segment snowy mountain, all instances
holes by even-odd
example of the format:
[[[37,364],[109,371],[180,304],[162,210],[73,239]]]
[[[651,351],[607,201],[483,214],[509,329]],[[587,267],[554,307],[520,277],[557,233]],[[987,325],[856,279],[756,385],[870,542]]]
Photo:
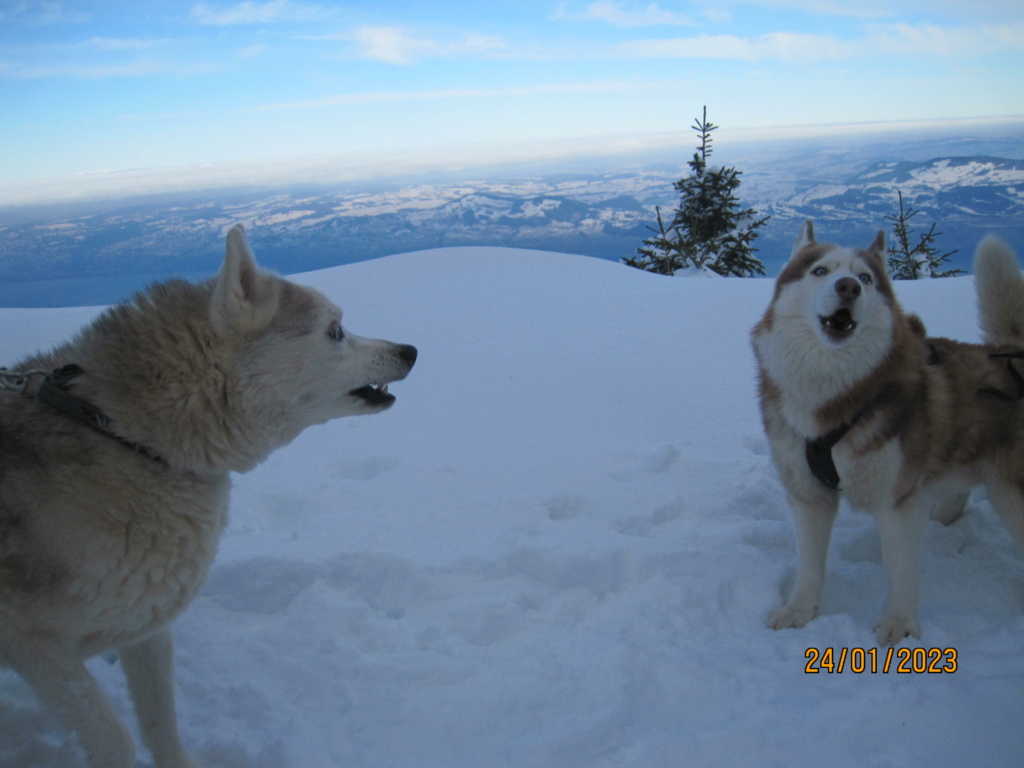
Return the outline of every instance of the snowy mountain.
[[[898,213],[897,193],[901,191],[906,205],[920,212],[911,221],[911,227],[919,232],[927,232],[933,221],[943,234],[938,244],[942,251],[960,249],[953,265],[969,270],[974,247],[983,235],[994,231],[1013,242],[1024,242],[1024,161],[984,157],[944,157],[923,162],[879,161],[841,181],[811,184],[792,194],[764,202],[764,211],[776,217],[779,222],[796,222],[809,218],[825,223],[836,232],[836,239],[859,242],[874,229],[892,229],[884,217]]]
[[[458,245],[507,246],[581,254],[616,261],[635,254],[655,222],[655,205],[670,213],[679,201],[672,185],[684,172],[664,163],[612,172],[565,172],[490,179],[409,182],[392,186],[206,193],[79,208],[15,209],[0,210],[0,306],[114,302],[153,277],[211,274],[221,259],[223,233],[235,222],[245,223],[266,264],[282,272],[290,273],[355,262],[400,252]],[[920,211],[911,226],[925,231],[936,222],[942,251],[959,250],[951,266],[967,269],[977,240],[993,231],[1016,243],[1024,242],[1024,167],[1023,161],[980,156],[946,157],[924,161],[869,160],[839,162],[834,154],[809,151],[789,161],[769,154],[754,155],[742,164],[742,202],[772,216],[756,244],[769,276],[778,273],[802,221],[808,217],[827,225],[838,241],[868,244],[878,228],[889,229],[899,189],[907,204]]]
[[[781,214],[791,211],[793,216],[829,214],[829,218],[857,218],[866,216],[893,215],[892,202],[898,190],[931,218],[943,221],[979,217],[991,219],[1020,218],[1024,210],[1024,162],[997,158],[956,157],[934,159],[925,163],[895,162],[875,163],[842,184],[820,184],[776,202],[775,210]]]
[[[763,623],[792,583],[796,555],[789,512],[758,419],[749,331],[764,309],[773,288],[771,280],[687,280],[659,277],[600,259],[489,248],[456,248],[405,254],[300,276],[340,303],[352,331],[416,344],[421,357],[409,378],[391,388],[399,400],[387,414],[341,420],[312,429],[234,483],[230,522],[206,590],[175,624],[178,705],[184,741],[205,768],[734,768],[851,768],[897,766],[1016,768],[1024,751],[1024,558],[983,498],[973,499],[967,516],[948,528],[929,524],[922,563],[921,641],[905,645],[908,671],[884,670],[872,629],[886,586],[876,528],[868,517],[844,510],[837,521],[820,617],[801,630],[771,631]],[[0,669],[0,764],[6,768],[76,768],[84,763],[75,741],[64,736],[17,676]],[[898,285],[899,298],[937,334],[976,341],[971,277]],[[66,338],[98,310],[0,310],[0,365]],[[861,649],[861,661],[875,655],[877,671],[807,672],[809,649]],[[89,664],[121,713],[133,723],[120,666],[98,658]],[[927,649],[955,652],[955,670],[923,672]]]
[[[160,200],[77,215],[16,213],[0,218],[0,307],[33,291],[24,281],[51,281],[54,275],[70,278],[92,278],[99,293],[78,299],[112,302],[124,294],[107,292],[104,283],[131,274],[143,276],[139,284],[161,275],[212,273],[222,256],[224,231],[242,221],[267,265],[285,273],[355,262],[404,251],[454,245],[499,245],[574,252],[615,260],[633,251],[646,235],[653,208],[646,200],[672,190],[669,178],[647,173],[623,175],[442,184],[420,184],[368,192],[364,190],[203,196],[169,202]],[[51,292],[48,303],[67,303]]]

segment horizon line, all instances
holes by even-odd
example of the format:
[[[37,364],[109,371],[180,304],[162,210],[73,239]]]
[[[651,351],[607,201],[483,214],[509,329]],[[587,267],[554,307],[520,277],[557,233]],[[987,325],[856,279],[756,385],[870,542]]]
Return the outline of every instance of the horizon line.
[[[240,160],[93,171],[66,176],[0,182],[0,211],[52,205],[107,203],[132,198],[232,189],[252,189],[379,180],[392,180],[406,176],[418,178],[430,173],[449,173],[605,157],[623,157],[693,145],[688,131],[604,135],[525,141],[513,148],[501,142],[482,142],[476,145],[405,146],[368,152],[354,151],[326,154],[283,156],[268,160]],[[737,144],[829,137],[845,133],[862,141],[867,136],[926,131],[940,131],[971,126],[990,128],[1024,123],[1024,115],[939,118],[833,123],[754,126],[745,128],[722,128],[718,137]]]

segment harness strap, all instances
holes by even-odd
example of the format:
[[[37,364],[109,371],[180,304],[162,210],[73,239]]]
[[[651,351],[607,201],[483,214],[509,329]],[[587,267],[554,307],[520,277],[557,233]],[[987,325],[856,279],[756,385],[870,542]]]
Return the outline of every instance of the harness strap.
[[[37,397],[41,401],[102,433],[109,434],[112,421],[97,407],[68,393],[67,387],[74,378],[84,373],[83,369],[74,363],[55,370],[47,375],[37,390]]]
[[[832,490],[839,490],[840,479],[832,455],[832,448],[852,429],[853,423],[845,423],[823,436],[805,441],[805,456],[810,470],[815,478]]]
[[[112,421],[103,411],[94,405],[69,393],[68,388],[73,379],[86,372],[77,364],[68,364],[46,375],[37,392],[37,396],[39,400],[56,409],[131,450],[161,463],[167,463],[164,459],[147,447],[124,439],[112,431]]]
[[[980,388],[977,393],[991,396],[1006,402],[1015,402],[1024,399],[1024,377],[1013,366],[1013,359],[1024,359],[1024,351],[1008,353],[997,353],[988,355],[993,359],[1006,359],[1007,370],[1016,388],[1016,393],[1008,394],[994,387]]]
[[[46,375],[47,371],[40,369],[34,369],[23,371],[10,371],[5,367],[0,367],[0,389],[16,393],[21,393],[25,391],[28,385],[28,381],[31,376],[40,375]]]

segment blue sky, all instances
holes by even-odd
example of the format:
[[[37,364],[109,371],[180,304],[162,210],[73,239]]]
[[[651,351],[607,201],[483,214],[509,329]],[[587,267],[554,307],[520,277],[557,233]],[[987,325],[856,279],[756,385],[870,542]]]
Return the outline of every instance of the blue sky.
[[[670,135],[692,144],[689,127],[705,103],[722,140],[732,133],[813,126],[997,118],[1024,114],[1024,4],[1018,0],[795,0],[686,2],[633,0],[415,0],[355,2],[304,0],[156,2],[145,0],[89,0],[58,2],[0,1],[0,199],[70,193],[101,177],[172,179],[171,169],[185,169],[195,179],[327,167],[338,156],[348,159],[351,176],[400,157],[444,165],[654,144]]]

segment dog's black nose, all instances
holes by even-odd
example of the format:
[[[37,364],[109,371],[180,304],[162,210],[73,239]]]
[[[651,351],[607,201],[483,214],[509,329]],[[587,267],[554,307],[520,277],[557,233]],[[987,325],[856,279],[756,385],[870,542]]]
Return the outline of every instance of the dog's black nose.
[[[411,368],[415,363],[418,355],[418,351],[414,346],[408,345],[399,345],[398,354],[408,365]]]
[[[835,285],[835,290],[839,297],[845,300],[851,300],[857,298],[861,292],[861,285],[856,279],[849,277],[844,277],[837,281]]]

